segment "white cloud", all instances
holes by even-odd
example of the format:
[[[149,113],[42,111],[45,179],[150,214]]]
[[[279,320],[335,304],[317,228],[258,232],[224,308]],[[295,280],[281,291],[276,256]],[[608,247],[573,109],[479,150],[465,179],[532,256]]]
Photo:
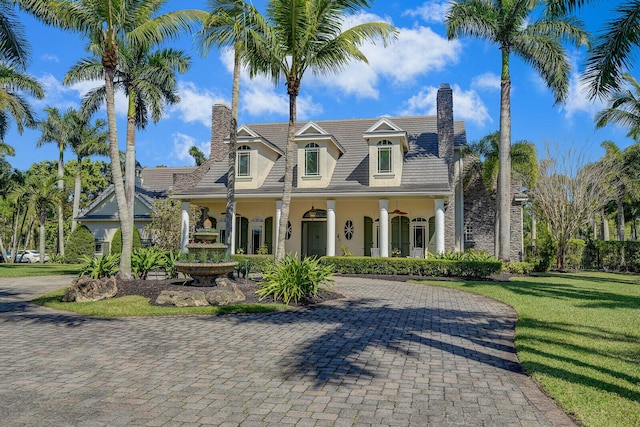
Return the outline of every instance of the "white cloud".
[[[353,61],[341,72],[336,75],[321,76],[315,78],[318,84],[335,89],[337,93],[351,94],[361,98],[368,98],[377,99],[379,95],[379,81],[383,78],[391,80],[394,84],[411,84],[419,77],[437,71],[441,71],[449,65],[457,63],[461,52],[461,43],[457,40],[449,41],[435,32],[429,27],[417,26],[413,28],[398,28],[398,38],[386,47],[381,43],[376,44],[368,43],[360,47],[368,60],[368,65],[360,62]],[[360,14],[353,18],[346,26],[352,26],[363,22],[376,21],[383,21],[378,16],[369,14]]]
[[[175,160],[181,161],[181,164],[188,163],[193,166],[195,165],[195,161],[189,153],[190,147],[196,146],[208,157],[210,150],[210,142],[199,142],[194,138],[185,134],[177,132],[177,133],[172,134],[172,153]]]
[[[479,127],[483,127],[486,123],[490,123],[493,121],[490,116],[487,108],[480,97],[475,90],[464,91],[457,85],[453,85],[453,102],[454,116],[456,120],[464,120],[475,124]],[[436,109],[437,87],[429,86],[425,86],[419,92],[407,101],[405,109],[400,112],[401,115],[436,115]]]
[[[252,116],[258,116],[270,115],[284,118],[288,118],[289,112],[289,97],[286,92],[284,84],[276,87],[270,79],[263,75],[259,75],[251,79],[247,70],[243,69],[241,73],[240,107],[242,111]],[[313,102],[311,97],[303,94],[297,97],[297,116],[301,121],[322,113],[322,106]],[[221,54],[221,60],[230,74],[233,72],[233,55],[231,51],[227,50]]]
[[[473,78],[471,83],[471,87],[481,90],[485,89],[488,90],[501,90],[501,80],[499,76],[491,72],[486,72]]]
[[[42,57],[41,58],[46,61],[58,63],[60,62],[60,60],[58,56],[51,54],[44,54],[40,56]]]
[[[605,108],[606,108],[606,102],[602,100],[589,100],[587,84],[581,79],[581,75],[574,72],[570,78],[569,93],[565,104],[560,107],[560,111],[565,112],[565,118],[571,120],[576,114],[583,113],[593,118],[597,112]]]
[[[194,82],[182,81],[178,83],[178,91],[181,101],[175,105],[168,106],[167,111],[168,115],[177,114],[180,120],[186,123],[192,123],[197,122],[202,124],[207,127],[211,127],[211,113],[213,105],[217,103],[222,103],[231,104],[221,96],[209,90],[199,87]]]
[[[403,16],[421,17],[425,22],[444,23],[445,17],[451,6],[451,2],[448,0],[432,0],[427,2],[415,9],[410,9],[403,13]]]

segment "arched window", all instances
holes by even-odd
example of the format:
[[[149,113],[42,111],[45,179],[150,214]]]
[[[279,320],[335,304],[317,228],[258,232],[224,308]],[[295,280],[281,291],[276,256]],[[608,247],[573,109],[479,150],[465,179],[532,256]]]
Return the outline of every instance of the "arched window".
[[[393,173],[392,164],[392,149],[393,143],[387,140],[382,140],[377,143],[378,151],[378,173],[382,174],[387,173]]]
[[[293,228],[292,230],[292,225],[290,221],[287,221],[287,228],[286,233],[285,240],[290,240],[292,236]]]
[[[250,158],[250,146],[244,145],[237,148],[237,152],[236,156],[237,158],[236,175],[239,177],[251,177]]]
[[[305,176],[316,176],[320,175],[319,164],[319,145],[315,143],[309,143],[305,145]]]

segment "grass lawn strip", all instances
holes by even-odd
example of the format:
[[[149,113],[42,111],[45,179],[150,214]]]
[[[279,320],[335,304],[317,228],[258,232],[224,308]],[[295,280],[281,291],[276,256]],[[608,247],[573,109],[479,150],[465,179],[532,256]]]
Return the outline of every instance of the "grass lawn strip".
[[[509,282],[449,281],[426,281],[421,283],[458,289],[486,296],[512,306],[518,313],[515,344],[518,356],[524,368],[565,411],[573,415],[586,426],[601,427],[640,426],[640,276],[602,273],[583,272],[572,274],[548,274],[531,277],[512,278]]]
[[[32,264],[20,263],[14,264],[4,263],[0,263],[0,278],[28,277],[37,276],[62,275],[79,275],[82,266],[79,264],[53,264],[49,263],[43,264]]]

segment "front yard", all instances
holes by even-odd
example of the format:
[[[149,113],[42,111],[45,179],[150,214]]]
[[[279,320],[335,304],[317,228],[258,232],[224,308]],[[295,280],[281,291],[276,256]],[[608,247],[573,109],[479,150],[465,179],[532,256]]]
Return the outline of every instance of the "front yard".
[[[507,282],[455,281],[421,281],[426,284],[449,287],[487,296],[512,306],[518,313],[516,341],[517,354],[525,370],[570,414],[586,426],[640,426],[640,276],[631,275],[583,272],[572,274],[546,274],[533,277],[516,277]]]

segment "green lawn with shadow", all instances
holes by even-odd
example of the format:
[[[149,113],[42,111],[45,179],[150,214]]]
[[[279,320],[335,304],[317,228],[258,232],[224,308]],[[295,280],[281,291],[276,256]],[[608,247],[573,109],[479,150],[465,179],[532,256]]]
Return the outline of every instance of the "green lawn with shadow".
[[[583,272],[574,274],[550,273],[529,277],[515,277],[506,282],[458,281],[421,281],[429,285],[449,287],[487,296],[512,306],[518,313],[515,344],[518,356],[524,368],[565,410],[586,426],[640,426],[640,275]]]
[[[0,263],[0,278],[28,277],[35,276],[64,275],[78,275],[81,269],[81,264],[54,264],[50,263],[40,264],[18,263],[13,264],[9,263]]]

